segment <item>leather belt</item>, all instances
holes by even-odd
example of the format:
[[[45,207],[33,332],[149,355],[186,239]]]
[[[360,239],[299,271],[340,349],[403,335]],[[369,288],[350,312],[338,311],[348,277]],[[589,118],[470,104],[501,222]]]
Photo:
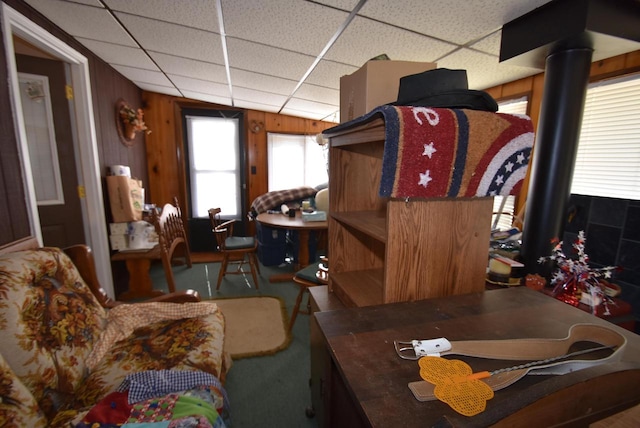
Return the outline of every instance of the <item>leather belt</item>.
[[[495,391],[502,389],[514,383],[526,375],[561,375],[593,366],[620,361],[627,341],[623,335],[607,327],[593,324],[575,324],[570,329],[567,337],[560,339],[545,339],[541,338],[529,339],[493,340],[450,341],[451,349],[441,352],[439,356],[456,355],[505,360],[543,360],[560,356],[568,353],[571,346],[578,342],[593,342],[616,350],[605,358],[585,360],[579,359],[558,361],[500,373],[491,376],[482,380]],[[410,382],[409,387],[417,400],[422,401],[428,401],[436,399],[433,393],[434,385],[425,381]]]

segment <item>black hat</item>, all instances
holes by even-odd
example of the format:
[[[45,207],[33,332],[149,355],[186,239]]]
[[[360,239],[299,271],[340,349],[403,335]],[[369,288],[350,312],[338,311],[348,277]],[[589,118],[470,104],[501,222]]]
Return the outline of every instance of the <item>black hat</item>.
[[[443,68],[439,68],[400,78],[398,98],[394,105],[452,108],[481,110],[493,112],[498,111],[498,104],[487,92],[475,90],[469,90],[466,70],[454,70]]]

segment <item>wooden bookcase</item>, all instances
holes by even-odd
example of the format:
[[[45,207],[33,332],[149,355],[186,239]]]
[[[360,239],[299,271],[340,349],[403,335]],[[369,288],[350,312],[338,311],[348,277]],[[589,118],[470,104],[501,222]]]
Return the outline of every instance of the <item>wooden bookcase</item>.
[[[483,291],[487,266],[493,198],[453,199],[417,199],[403,200],[378,197],[385,140],[385,124],[381,118],[354,128],[327,134],[330,140],[329,219],[329,256],[331,266],[329,288],[346,306],[362,306],[416,300]]]

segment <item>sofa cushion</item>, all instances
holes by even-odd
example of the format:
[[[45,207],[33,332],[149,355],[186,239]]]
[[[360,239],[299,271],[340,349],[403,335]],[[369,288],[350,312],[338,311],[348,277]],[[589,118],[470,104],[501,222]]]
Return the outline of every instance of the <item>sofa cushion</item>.
[[[224,350],[224,317],[220,310],[208,315],[182,319],[156,322],[137,329],[125,339],[116,342],[93,369],[86,380],[76,393],[77,408],[93,405],[103,396],[115,390],[129,374],[150,370],[200,370],[213,375],[223,381],[227,370],[232,365],[231,360]]]
[[[41,411],[37,403],[31,394],[9,366],[1,354],[0,356],[0,427],[32,427],[34,428],[47,426],[47,420]]]
[[[55,248],[41,248],[36,250],[14,252],[0,256],[0,328],[4,331],[0,340],[0,349],[12,351],[3,353],[8,364],[26,387],[33,395],[47,418],[51,419],[69,400],[85,374],[85,360],[104,327],[106,313],[81,277],[75,266],[62,250]]]

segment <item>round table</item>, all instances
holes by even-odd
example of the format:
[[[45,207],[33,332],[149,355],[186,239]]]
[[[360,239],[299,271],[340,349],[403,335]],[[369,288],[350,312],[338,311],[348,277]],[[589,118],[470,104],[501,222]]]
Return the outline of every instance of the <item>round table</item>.
[[[310,230],[328,230],[328,221],[303,221],[302,216],[300,211],[296,211],[296,217],[290,217],[281,213],[269,213],[265,212],[258,215],[256,221],[265,226],[293,230],[297,231],[299,235],[298,262],[298,266],[296,266],[296,270],[303,268],[310,264],[308,247]],[[289,281],[292,279],[292,274],[274,275],[269,278],[270,282]]]

